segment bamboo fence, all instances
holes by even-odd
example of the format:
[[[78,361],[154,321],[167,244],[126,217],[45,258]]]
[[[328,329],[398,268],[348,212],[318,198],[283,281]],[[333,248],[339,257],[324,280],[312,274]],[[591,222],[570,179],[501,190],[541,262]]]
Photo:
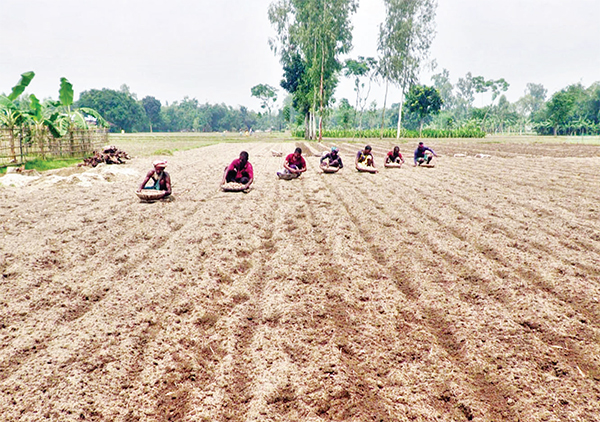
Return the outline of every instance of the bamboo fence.
[[[0,167],[11,165],[20,165],[35,159],[51,160],[65,158],[83,158],[88,157],[108,143],[108,130],[98,128],[82,129],[73,129],[61,138],[55,138],[44,128],[34,131],[27,127],[20,127],[13,129],[0,126]]]

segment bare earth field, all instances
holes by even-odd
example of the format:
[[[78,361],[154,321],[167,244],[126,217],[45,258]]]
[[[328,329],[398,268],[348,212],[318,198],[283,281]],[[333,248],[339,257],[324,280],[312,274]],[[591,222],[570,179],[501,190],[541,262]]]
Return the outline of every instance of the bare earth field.
[[[168,156],[174,200],[142,204],[133,193],[153,158],[137,158],[125,165],[80,172],[74,169],[57,171],[20,186],[0,187],[0,421],[569,421],[600,421],[600,146],[585,145],[430,141],[439,155],[434,168],[383,169],[382,160],[391,142],[373,143],[380,174],[359,174],[352,166],[358,144],[338,143],[347,168],[334,175],[320,174],[317,156],[307,156],[309,169],[300,180],[280,181],[274,176],[283,159],[272,156],[271,149],[292,153],[294,143],[217,144]],[[223,168],[245,148],[256,171],[255,187],[248,194],[219,192]],[[400,146],[409,163],[416,142]],[[331,143],[309,145],[315,155],[329,147]],[[474,158],[475,153],[490,154],[491,158]],[[454,157],[468,150],[470,157]]]

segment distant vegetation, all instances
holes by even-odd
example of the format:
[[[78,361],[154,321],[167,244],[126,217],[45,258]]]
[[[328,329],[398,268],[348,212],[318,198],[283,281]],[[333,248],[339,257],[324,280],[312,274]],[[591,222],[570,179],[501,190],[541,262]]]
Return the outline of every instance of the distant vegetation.
[[[22,125],[28,125],[32,143],[35,133],[51,133],[59,137],[71,128],[82,127],[86,124],[85,111],[93,114],[114,133],[165,132],[218,132],[273,131],[292,130],[294,135],[303,137],[306,133],[303,114],[296,110],[290,96],[285,98],[280,110],[267,109],[261,114],[242,106],[236,108],[223,104],[201,104],[195,99],[186,97],[182,100],[163,105],[158,99],[148,96],[140,100],[124,84],[119,91],[106,89],[81,92],[80,99],[69,106],[50,100],[41,103],[32,95],[23,95],[17,90],[12,96],[0,96],[0,127],[5,129]],[[547,98],[547,91],[542,85],[529,83],[523,97],[513,103],[509,102],[499,87],[481,77],[474,77],[469,73],[452,85],[448,72],[444,70],[432,77],[433,86],[412,85],[435,89],[442,101],[439,111],[420,115],[416,108],[410,109],[410,93],[403,105],[401,131],[401,137],[415,137],[423,124],[423,137],[480,137],[486,134],[592,135],[600,135],[600,81],[586,88],[580,84],[570,85]],[[385,115],[374,99],[368,104],[364,96],[355,100],[353,106],[346,97],[334,102],[325,114],[323,122],[323,137],[395,137],[397,128],[399,103],[392,103]],[[486,94],[486,90],[496,89],[492,104],[475,108],[476,97]],[[364,90],[365,82],[358,81],[358,86]],[[68,81],[64,80],[65,88],[68,92]],[[382,115],[384,124],[381,132]]]
[[[400,133],[400,138],[418,138],[422,137],[427,138],[483,138],[487,134],[477,127],[464,127],[457,129],[431,129],[427,128],[421,131],[402,129]],[[325,129],[321,135],[325,138],[396,138],[397,134],[396,127],[384,128],[383,132],[380,128],[372,129]],[[294,137],[304,137],[304,128],[298,128],[292,132]]]
[[[590,135],[600,135],[600,81],[586,88],[580,84],[571,85],[547,98],[547,91],[542,85],[530,83],[522,97],[514,103],[509,102],[504,93],[507,82],[503,80],[489,81],[481,77],[474,77],[469,73],[455,84],[450,83],[449,73],[445,70],[432,77],[432,86],[414,85],[416,92],[425,95],[435,89],[441,100],[439,111],[431,108],[421,115],[418,107],[411,107],[410,89],[402,109],[401,136],[411,136],[423,126],[423,137],[478,137],[491,134]],[[293,130],[295,135],[305,136],[304,115],[294,107],[291,96],[284,98],[282,109],[258,113],[241,106],[236,108],[223,104],[202,104],[188,97],[164,106],[159,100],[148,96],[140,100],[124,86],[118,91],[103,89],[83,92],[76,103],[76,107],[90,107],[99,111],[109,123],[112,132],[210,132],[268,131]],[[387,114],[374,100],[367,104],[364,98],[352,105],[348,99],[343,98],[334,103],[325,113],[323,123],[323,137],[342,130],[354,137],[378,137],[383,115],[383,137],[393,137],[398,124],[399,103],[392,103]],[[481,107],[475,107],[476,100],[489,90],[493,98],[491,104]],[[419,103],[418,98],[412,98],[412,104]]]

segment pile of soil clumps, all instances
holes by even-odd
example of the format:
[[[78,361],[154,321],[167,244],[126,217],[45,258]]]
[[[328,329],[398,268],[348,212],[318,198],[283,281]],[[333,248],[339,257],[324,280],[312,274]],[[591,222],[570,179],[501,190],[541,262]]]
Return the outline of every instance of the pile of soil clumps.
[[[109,146],[105,146],[101,152],[95,150],[93,157],[85,158],[83,163],[78,164],[78,166],[85,166],[96,167],[99,163],[114,164],[121,164],[125,163],[125,160],[130,160],[131,158],[128,153],[124,151],[119,149],[116,146],[113,145]]]

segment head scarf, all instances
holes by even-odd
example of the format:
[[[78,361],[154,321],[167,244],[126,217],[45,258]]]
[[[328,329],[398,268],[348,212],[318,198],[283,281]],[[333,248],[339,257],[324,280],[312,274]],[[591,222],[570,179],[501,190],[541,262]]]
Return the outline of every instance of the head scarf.
[[[155,160],[153,163],[154,168],[155,167],[164,168],[167,166],[167,161],[165,160]]]

